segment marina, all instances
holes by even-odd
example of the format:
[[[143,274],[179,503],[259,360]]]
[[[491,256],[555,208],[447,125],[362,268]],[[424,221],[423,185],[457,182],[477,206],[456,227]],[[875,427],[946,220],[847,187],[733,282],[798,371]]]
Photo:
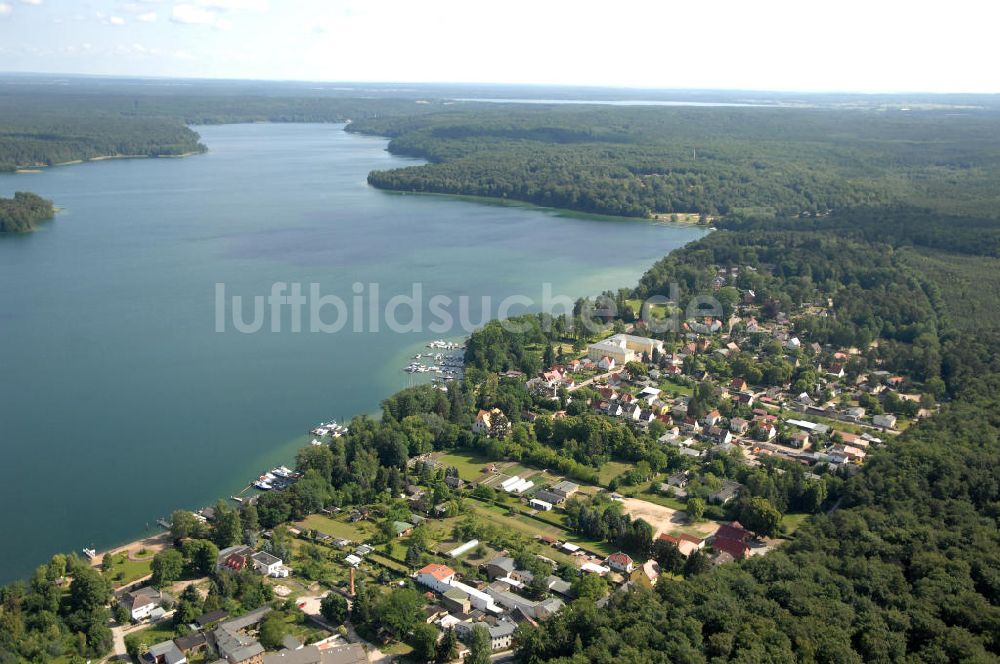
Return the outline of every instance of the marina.
[[[464,344],[439,339],[429,342],[426,347],[433,352],[419,353],[414,355],[411,362],[402,369],[406,372],[412,374],[434,374],[436,382],[451,381],[462,378],[464,370]]]

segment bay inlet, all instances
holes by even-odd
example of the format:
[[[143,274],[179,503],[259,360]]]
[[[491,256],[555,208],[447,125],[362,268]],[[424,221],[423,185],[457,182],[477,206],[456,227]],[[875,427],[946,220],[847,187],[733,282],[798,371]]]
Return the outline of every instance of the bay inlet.
[[[430,330],[401,334],[383,327],[356,332],[349,326],[334,334],[263,330],[250,334],[216,330],[216,284],[247,302],[270,293],[274,282],[317,284],[325,291],[350,299],[353,284],[377,284],[384,301],[421,283],[424,295],[468,296],[472,321],[483,319],[482,300],[520,294],[540,301],[544,282],[556,293],[576,297],[631,285],[657,258],[705,234],[701,228],[637,220],[585,218],[527,206],[501,206],[435,196],[402,196],[366,186],[368,171],[420,163],[386,153],[386,140],[347,133],[338,125],[256,124],[197,127],[210,152],[181,159],[113,160],[0,176],[0,196],[27,189],[53,200],[63,211],[32,234],[0,238],[0,444],[4,459],[0,501],[5,547],[0,548],[0,584],[25,575],[54,553],[114,547],[155,527],[155,519],[177,508],[196,508],[237,491],[266,467],[288,462],[308,429],[322,420],[375,412],[381,399],[408,384],[403,362],[428,341],[445,335]]]

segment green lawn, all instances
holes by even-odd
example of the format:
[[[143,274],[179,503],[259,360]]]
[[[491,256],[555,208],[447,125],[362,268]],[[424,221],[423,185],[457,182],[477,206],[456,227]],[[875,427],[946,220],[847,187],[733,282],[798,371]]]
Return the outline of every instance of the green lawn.
[[[680,385],[670,381],[664,381],[659,384],[659,388],[664,392],[673,397],[682,396],[690,396],[694,393],[691,387]]]
[[[357,542],[365,541],[373,535],[376,528],[373,523],[366,521],[351,523],[319,514],[315,514],[307,517],[296,525],[301,529],[312,529],[326,534],[332,537],[348,539]]]
[[[781,523],[782,530],[789,535],[793,534],[810,515],[805,513],[791,513],[783,515]]]
[[[113,555],[113,563],[110,569],[104,572],[105,577],[110,580],[115,587],[126,585],[151,573],[152,554],[147,559],[140,561],[129,561],[127,552]]]
[[[175,638],[175,632],[173,628],[169,626],[151,626],[151,627],[126,635],[125,639],[126,643],[132,642],[144,644],[148,647],[161,642]]]
[[[473,481],[478,479],[482,474],[483,468],[489,465],[493,461],[488,457],[471,452],[456,451],[456,452],[441,455],[435,458],[437,461],[445,466],[453,466],[457,468],[459,472],[459,477],[467,481]]]
[[[476,514],[495,524],[507,527],[531,538],[540,535],[546,535],[563,540],[568,540],[590,550],[601,553],[612,553],[613,549],[609,544],[586,539],[575,535],[562,528],[552,524],[544,523],[523,514],[512,517],[504,509],[484,504],[470,499],[467,503]]]
[[[607,485],[611,480],[634,467],[632,463],[614,461],[610,461],[601,466],[598,476],[599,482],[603,485]]]

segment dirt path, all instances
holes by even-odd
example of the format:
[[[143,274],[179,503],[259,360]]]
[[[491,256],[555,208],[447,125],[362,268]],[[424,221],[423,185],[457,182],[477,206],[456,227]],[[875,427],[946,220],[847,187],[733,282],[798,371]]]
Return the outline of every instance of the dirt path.
[[[94,557],[91,561],[92,566],[99,567],[101,564],[105,555],[118,555],[124,552],[128,553],[129,560],[134,561],[141,561],[150,558],[158,552],[166,547],[170,546],[171,542],[169,533],[165,532],[153,536],[138,540],[106,552],[103,552]],[[143,549],[148,552],[142,556],[138,556],[138,552]]]

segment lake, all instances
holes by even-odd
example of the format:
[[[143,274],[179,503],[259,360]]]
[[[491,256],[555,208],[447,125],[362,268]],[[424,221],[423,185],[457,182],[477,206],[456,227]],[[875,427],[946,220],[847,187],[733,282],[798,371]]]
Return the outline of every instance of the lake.
[[[198,508],[239,490],[266,468],[290,461],[308,429],[321,420],[377,411],[380,400],[414,379],[400,369],[430,339],[457,335],[428,331],[403,334],[365,323],[362,333],[348,325],[338,333],[292,332],[290,307],[276,321],[282,330],[239,333],[227,313],[221,333],[216,319],[216,284],[243,298],[242,320],[252,320],[252,297],[269,295],[275,282],[314,285],[351,303],[353,285],[377,284],[383,302],[420,282],[424,297],[470,295],[472,320],[481,320],[479,298],[522,294],[540,300],[543,282],[571,298],[631,285],[656,258],[705,234],[701,228],[636,220],[610,220],[575,216],[537,208],[385,192],[366,186],[369,170],[420,163],[387,154],[385,140],[346,133],[337,125],[255,124],[198,128],[210,153],[182,159],[113,160],[47,169],[43,173],[0,176],[0,196],[27,189],[54,200],[63,211],[35,233],[0,238],[0,519],[0,583],[25,575],[55,552],[116,546],[154,528],[154,520],[178,508]],[[325,308],[325,324],[335,317],[333,307]]]

